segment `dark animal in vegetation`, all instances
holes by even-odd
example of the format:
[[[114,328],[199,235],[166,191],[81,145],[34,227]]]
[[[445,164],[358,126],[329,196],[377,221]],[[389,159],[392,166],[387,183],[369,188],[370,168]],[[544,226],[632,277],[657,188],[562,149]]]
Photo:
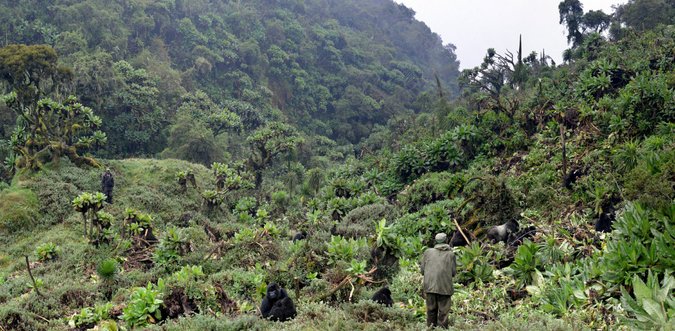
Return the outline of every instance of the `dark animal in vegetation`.
[[[613,209],[609,211],[601,213],[595,224],[595,230],[598,232],[602,232],[607,233],[612,231],[612,225],[614,221],[616,218],[616,213]]]
[[[385,306],[390,307],[393,305],[393,300],[391,296],[391,292],[389,288],[385,287],[384,287],[380,289],[372,296],[371,300],[377,302],[377,303]]]
[[[268,285],[266,294],[262,301],[260,309],[263,318],[269,319],[273,321],[282,321],[282,322],[290,320],[296,317],[297,313],[293,302],[287,294],[286,291],[275,283],[272,283]]]
[[[105,173],[102,175],[101,179],[101,183],[102,191],[106,196],[106,202],[110,204],[114,203],[113,202],[113,194],[114,182],[114,178],[110,170],[111,169],[106,169]]]
[[[531,239],[536,234],[537,230],[537,228],[533,226],[530,226],[523,229],[511,236],[512,237],[508,240],[507,244],[515,247],[521,245],[524,241],[526,239]]]
[[[178,287],[172,289],[168,296],[163,300],[163,315],[173,319],[182,316],[188,316],[196,312],[198,312],[198,308],[194,301],[186,294],[183,288]]]
[[[582,176],[584,175],[584,171],[582,169],[578,168],[573,168],[564,176],[563,183],[564,187],[568,189],[571,189],[573,184]]]
[[[196,178],[195,177],[194,173],[190,172],[188,172],[186,178],[189,183],[195,188],[197,188]]]
[[[307,232],[303,230],[304,231],[296,233],[292,239],[293,242],[295,242],[299,240],[302,240],[307,239]]]
[[[607,233],[612,231],[612,225],[616,217],[616,212],[617,206],[622,200],[616,196],[614,196],[609,199],[603,202],[601,207],[602,211],[598,217],[595,224],[595,230],[598,232],[603,232]]]
[[[518,232],[519,228],[518,224],[515,220],[511,220],[501,225],[494,226],[487,231],[487,235],[488,239],[492,240],[492,243],[502,242],[507,243],[510,237],[517,232]]]
[[[148,246],[155,245],[158,241],[158,240],[154,234],[152,228],[147,228],[141,233],[141,237],[143,245]]]
[[[370,250],[371,256],[370,264],[378,268],[372,275],[375,280],[381,280],[386,279],[394,275],[398,271],[399,265],[399,260],[393,251],[384,247],[375,247]]]
[[[452,236],[450,241],[450,245],[453,247],[459,247],[466,246],[468,243],[462,234],[459,230],[455,230]],[[474,239],[472,236],[471,232],[466,230],[467,229],[462,229],[463,233],[467,236],[469,240],[473,240]]]
[[[220,242],[222,239],[222,235],[220,231],[209,224],[205,222],[203,226],[205,232],[208,236],[211,242]]]
[[[189,225],[190,219],[191,221],[193,217],[191,213],[184,213],[179,219],[179,226],[182,227],[188,227]]]

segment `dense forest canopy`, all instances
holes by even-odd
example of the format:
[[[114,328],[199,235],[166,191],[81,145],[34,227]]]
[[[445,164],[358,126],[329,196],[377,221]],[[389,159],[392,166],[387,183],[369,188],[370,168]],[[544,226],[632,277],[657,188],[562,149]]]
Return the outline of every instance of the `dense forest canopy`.
[[[310,135],[322,135],[342,143],[357,143],[371,132],[372,127],[400,114],[422,111],[413,104],[419,93],[433,87],[437,76],[446,90],[453,94],[457,91],[458,64],[451,45],[443,45],[439,37],[421,22],[416,21],[412,10],[385,0],[351,1],[100,1],[0,1],[2,44],[46,44],[57,50],[59,62],[73,69],[72,93],[81,96],[82,103],[96,109],[108,125],[104,128],[110,143],[105,156],[150,155],[165,149],[185,96],[204,92],[214,108],[230,110],[245,118],[252,112],[260,118],[248,122],[244,130],[251,130],[267,121],[280,120],[297,126]]]
[[[547,54],[488,50],[480,66],[459,72],[453,45],[446,45],[405,7],[386,0],[314,0],[192,1],[172,0],[0,1],[4,41],[0,51],[0,160],[0,330],[424,330],[426,308],[420,259],[440,232],[448,234],[456,262],[452,301],[451,327],[461,330],[674,330],[675,326],[675,6],[674,0],[629,0],[610,13],[584,10],[581,0],[561,0],[558,9],[568,44],[563,63],[554,63]]]

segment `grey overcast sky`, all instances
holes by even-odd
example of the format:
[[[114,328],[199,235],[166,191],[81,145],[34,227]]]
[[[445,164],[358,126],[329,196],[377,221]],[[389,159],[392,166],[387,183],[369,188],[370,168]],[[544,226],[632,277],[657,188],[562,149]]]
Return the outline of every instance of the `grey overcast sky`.
[[[540,53],[542,49],[558,63],[561,63],[562,53],[567,47],[564,29],[559,23],[558,5],[561,0],[394,0],[413,9],[416,13],[416,19],[424,22],[443,39],[444,44],[451,43],[457,46],[456,52],[462,69],[475,67],[480,64],[488,48],[494,48],[501,53],[507,49],[515,53],[518,47],[518,35],[522,34],[524,55],[534,51]],[[612,5],[625,3],[625,0],[581,0],[585,11],[602,9],[607,14],[613,12]]]

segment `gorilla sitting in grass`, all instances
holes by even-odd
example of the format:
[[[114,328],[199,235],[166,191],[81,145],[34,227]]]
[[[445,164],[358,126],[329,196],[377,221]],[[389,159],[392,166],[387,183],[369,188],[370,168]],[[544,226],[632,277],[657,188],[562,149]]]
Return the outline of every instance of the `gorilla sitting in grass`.
[[[268,285],[266,294],[262,301],[260,309],[262,314],[262,317],[274,321],[279,321],[284,322],[292,319],[296,317],[297,313],[293,302],[287,294],[286,291],[275,283],[272,283]]]
[[[391,292],[388,287],[384,287],[380,289],[372,296],[371,300],[376,302],[377,303],[385,306],[390,307],[393,305],[393,300],[391,297]]]

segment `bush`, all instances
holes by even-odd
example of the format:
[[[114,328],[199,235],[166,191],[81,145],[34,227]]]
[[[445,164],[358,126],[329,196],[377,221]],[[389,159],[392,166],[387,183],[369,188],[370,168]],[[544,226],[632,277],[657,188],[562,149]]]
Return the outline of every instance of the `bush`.
[[[411,212],[419,211],[425,205],[441,200],[450,199],[461,191],[466,181],[462,174],[455,174],[446,172],[440,173],[430,173],[422,176],[407,187],[398,195],[397,199],[405,209]]]
[[[420,212],[404,215],[395,222],[393,227],[396,235],[403,238],[412,237],[420,237],[425,245],[432,245],[433,241],[434,235],[441,232],[450,233],[455,230],[455,226],[450,215],[461,205],[461,200],[456,199],[454,200],[445,200],[437,202],[424,206]]]
[[[37,223],[39,206],[37,196],[31,190],[25,189],[10,189],[0,192],[0,231],[7,234],[16,232],[20,230],[31,230]]]
[[[672,232],[673,219],[675,215],[675,205],[671,205],[660,212],[643,208],[639,203],[628,203],[623,212],[613,224],[614,230],[607,240],[607,248],[600,261],[602,266],[606,271],[601,277],[615,285],[631,284],[634,275],[643,275],[650,271],[658,275],[663,275],[670,271],[675,270],[675,261],[672,257],[672,250],[675,245],[675,238]]]
[[[160,278],[156,286],[150,283],[145,287],[136,288],[132,293],[128,305],[124,308],[124,312],[121,318],[131,327],[142,327],[151,324],[155,324],[162,319],[160,308],[163,302],[161,299],[163,295],[164,283]]]
[[[53,260],[57,258],[61,248],[52,242],[48,242],[37,246],[35,251],[35,255],[36,255],[39,261],[44,262]]]
[[[394,218],[395,210],[391,205],[377,203],[356,208],[350,211],[336,227],[336,232],[350,238],[366,237],[374,232],[376,222],[384,218],[390,220]]]

